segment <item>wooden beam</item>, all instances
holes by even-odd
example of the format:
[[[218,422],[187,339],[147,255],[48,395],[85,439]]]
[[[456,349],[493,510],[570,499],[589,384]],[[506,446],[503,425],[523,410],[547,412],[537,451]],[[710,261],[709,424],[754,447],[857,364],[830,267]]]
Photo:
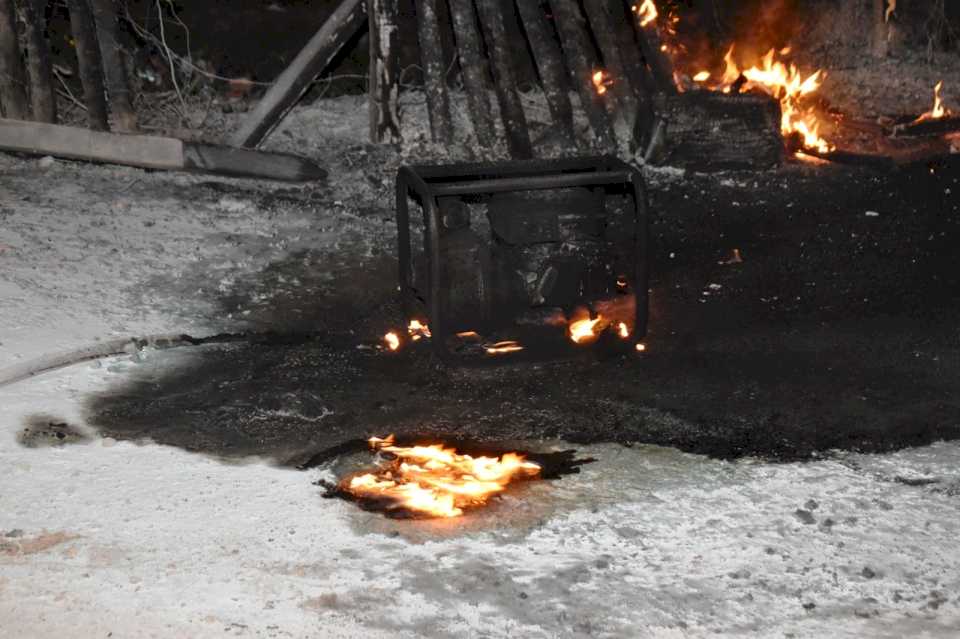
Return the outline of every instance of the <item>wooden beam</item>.
[[[74,39],[80,77],[84,93],[84,101],[87,111],[88,126],[94,130],[105,131],[109,129],[107,105],[104,86],[102,61],[92,12],[87,0],[68,0],[71,28]]]
[[[17,34],[15,12],[12,0],[0,0],[0,107],[7,118],[28,119],[30,115],[26,92],[27,78],[24,68]]]
[[[513,66],[514,44],[508,41],[503,11],[499,0],[475,0],[484,30],[494,78],[494,86],[500,110],[510,154],[513,159],[533,159],[533,152],[524,111],[516,86],[516,76]]]
[[[638,16],[634,16],[635,33],[642,53],[650,70],[657,90],[661,92],[674,94],[678,93],[674,77],[674,69],[671,60],[664,50],[664,46],[660,34],[657,21],[664,18],[661,16],[645,25],[644,26]]]
[[[576,147],[576,139],[573,121],[573,110],[569,95],[569,85],[563,63],[562,54],[541,0],[516,0],[516,6],[539,73],[541,84],[555,129],[565,147],[572,149]]]
[[[496,133],[487,92],[487,62],[484,56],[481,38],[472,0],[449,0],[449,4],[464,87],[467,95],[467,104],[477,143],[481,148],[492,148],[496,142]]]
[[[609,92],[615,98],[616,112],[616,119],[621,120],[628,125],[632,123],[637,108],[636,91],[626,69],[626,65],[617,36],[614,18],[610,11],[609,3],[602,1],[584,2],[584,8],[594,36],[603,58],[604,67],[612,82]]]
[[[399,45],[397,0],[367,0],[367,6],[370,61],[369,66],[369,100],[370,138],[372,143],[399,143],[402,139],[400,127],[398,102],[399,92]]]
[[[231,145],[254,148],[264,140],[295,104],[317,76],[324,71],[346,43],[366,24],[365,0],[343,0],[337,8],[274,83],[230,139]]]
[[[447,144],[453,141],[454,131],[450,108],[449,94],[446,82],[446,69],[441,46],[440,25],[437,15],[437,0],[416,0],[416,6],[420,54],[424,77],[424,85],[431,131],[432,142]]]
[[[113,0],[90,0],[98,38],[103,65],[107,96],[115,130],[126,132],[133,132],[137,130],[137,119],[132,103],[126,68],[118,38],[118,23],[116,6]]]
[[[582,107],[586,113],[595,137],[600,146],[606,150],[613,150],[616,146],[615,136],[602,98],[595,89],[592,79],[593,74],[597,69],[596,58],[587,28],[586,21],[581,12],[579,4],[576,0],[550,0],[562,46],[572,78],[573,83],[579,94]]]
[[[291,154],[273,153],[187,142],[174,138],[112,133],[46,123],[25,122],[0,118],[0,150],[116,164],[152,169],[200,172],[231,176],[293,181],[308,181],[326,178],[327,172],[309,160]]]

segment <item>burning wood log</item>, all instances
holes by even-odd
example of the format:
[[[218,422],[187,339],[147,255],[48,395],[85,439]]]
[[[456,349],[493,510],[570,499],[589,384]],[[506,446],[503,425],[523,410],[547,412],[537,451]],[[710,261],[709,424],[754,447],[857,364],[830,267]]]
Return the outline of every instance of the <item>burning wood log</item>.
[[[370,60],[369,65],[369,96],[370,138],[373,143],[399,143],[402,138],[400,129],[398,104],[399,92],[399,44],[396,0],[367,0],[367,5]]]
[[[84,92],[84,101],[87,111],[88,125],[90,129],[101,131],[109,130],[107,105],[103,77],[103,67],[93,15],[87,0],[69,0],[68,5],[72,32],[76,45],[79,73]]]
[[[296,103],[312,82],[330,63],[345,45],[366,23],[365,0],[343,0],[322,26],[277,79],[240,127],[229,139],[234,146],[255,147],[263,141]]]
[[[674,69],[671,60],[665,53],[665,47],[660,36],[658,25],[658,15],[653,0],[647,0],[635,8],[636,32],[637,40],[654,80],[657,90],[666,93],[676,93],[677,91],[674,79]]]
[[[18,5],[18,14],[25,28],[25,39],[27,55],[27,71],[30,82],[30,97],[34,121],[54,123],[56,119],[56,98],[54,90],[52,66],[45,34],[46,28],[43,8],[43,4],[38,4],[37,0],[21,0]]]
[[[496,142],[496,133],[487,93],[486,61],[483,55],[482,43],[472,0],[449,0],[449,7],[454,29],[463,82],[467,97],[467,103],[477,143],[483,148],[491,148]]]
[[[110,109],[113,119],[115,129],[124,132],[132,132],[137,130],[137,119],[131,101],[126,69],[118,40],[118,26],[116,8],[113,0],[90,0],[99,42]]]
[[[322,179],[327,175],[326,171],[307,159],[288,154],[262,152],[236,148],[187,142],[173,138],[127,134],[123,135],[53,124],[0,119],[0,151],[10,151],[124,165],[152,169],[190,171],[232,176],[261,178],[292,181],[304,181]]]
[[[952,133],[960,132],[960,116],[938,118],[919,119],[910,123],[895,125],[892,132],[894,137],[923,137],[944,135]]]
[[[437,14],[436,0],[416,0],[416,6],[421,60],[424,77],[424,88],[428,109],[432,141],[439,143],[450,143],[453,139],[454,131],[450,108],[449,95],[446,82],[446,70],[442,55],[442,49],[439,45],[440,41],[440,26]]]
[[[29,108],[27,99],[26,88],[27,79],[21,55],[16,28],[16,23],[13,0],[0,0],[0,105],[6,118],[29,119]]]
[[[570,148],[576,148],[573,120],[573,109],[570,101],[561,50],[556,40],[543,6],[539,0],[520,0],[516,4],[540,77],[544,93],[554,126],[564,145]]]
[[[532,159],[533,153],[523,107],[516,89],[516,79],[512,64],[512,49],[506,35],[506,27],[500,0],[475,0],[484,30],[494,78],[494,86],[511,156],[515,159]]]
[[[704,171],[768,168],[779,164],[782,160],[784,147],[781,132],[781,109],[778,101],[766,95],[750,94],[732,96],[708,91],[697,91],[681,94],[657,94],[653,99],[657,120],[645,157],[646,161]]]
[[[581,13],[579,5],[575,0],[551,0],[551,6],[553,10],[562,47],[566,57],[573,83],[579,94],[582,107],[586,113],[597,142],[604,148],[610,149],[616,146],[615,136],[602,97],[597,91],[593,81],[593,76],[596,70],[595,57],[584,17]]]
[[[615,118],[626,124],[627,114],[631,120],[637,109],[636,90],[626,70],[626,66],[617,37],[616,32],[614,17],[610,12],[610,4],[603,2],[584,2],[584,8],[604,61],[605,71],[611,75],[612,85],[610,93],[614,95],[617,106]]]

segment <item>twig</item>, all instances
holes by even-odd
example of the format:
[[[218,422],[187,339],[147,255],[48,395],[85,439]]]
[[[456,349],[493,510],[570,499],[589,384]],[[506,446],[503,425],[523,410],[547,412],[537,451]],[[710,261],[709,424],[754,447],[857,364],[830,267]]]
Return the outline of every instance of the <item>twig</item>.
[[[163,11],[160,0],[155,0],[159,18],[160,38],[169,63],[171,78],[174,88],[178,96],[183,109],[182,116],[182,121],[187,121],[188,117],[188,108],[179,87],[176,71],[174,64],[172,52],[166,42],[164,26]]]
[[[59,71],[54,66],[54,74],[64,90],[57,90],[57,93],[64,97],[68,98],[73,103],[84,111],[88,110],[87,109],[86,105],[79,101],[72,92]]]

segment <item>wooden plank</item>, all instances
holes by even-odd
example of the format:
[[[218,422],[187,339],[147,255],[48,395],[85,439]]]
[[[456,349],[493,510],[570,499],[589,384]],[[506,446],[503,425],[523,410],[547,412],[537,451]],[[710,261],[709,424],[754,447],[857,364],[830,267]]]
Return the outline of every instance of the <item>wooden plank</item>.
[[[274,83],[230,139],[231,144],[240,147],[256,147],[263,141],[296,103],[312,82],[330,63],[345,45],[366,23],[365,0],[343,0],[337,8]]]
[[[397,21],[397,0],[367,0],[367,6],[369,42],[369,102],[370,138],[372,143],[399,143],[402,139],[400,127],[398,102],[399,94],[399,39]]]
[[[514,44],[508,41],[503,10],[499,0],[476,0],[476,5],[483,25],[494,78],[494,86],[510,154],[513,159],[532,159],[533,152],[524,111],[516,86],[516,76],[513,66]]]
[[[54,91],[52,66],[46,36],[46,22],[44,12],[45,4],[35,0],[20,0],[17,5],[18,14],[25,29],[26,66],[30,84],[30,99],[34,121],[56,123],[56,96]]]
[[[539,73],[541,84],[554,125],[554,129],[565,148],[572,149],[576,147],[573,119],[573,110],[569,95],[569,89],[560,48],[540,0],[517,0],[516,6]]]
[[[464,87],[467,97],[467,104],[477,143],[481,148],[492,148],[496,142],[496,133],[487,90],[487,62],[484,56],[480,30],[476,17],[472,0],[449,0],[449,6],[456,39],[456,43]]]
[[[115,130],[126,132],[133,132],[137,130],[137,119],[132,104],[124,59],[118,39],[118,21],[114,0],[90,0],[101,53],[107,96]]]
[[[7,118],[28,119],[30,115],[26,89],[27,77],[24,68],[16,28],[15,14],[13,0],[0,0],[0,107]]]
[[[636,113],[637,108],[636,91],[627,72],[625,61],[621,51],[613,16],[610,11],[609,2],[584,2],[584,8],[594,36],[603,58],[605,70],[613,82],[609,92],[615,99],[615,119],[626,124],[626,134],[629,135],[629,127]]]
[[[88,124],[91,129],[105,131],[109,129],[107,105],[103,77],[102,61],[93,16],[87,0],[68,0],[71,28],[74,39],[80,77],[83,88]]]
[[[232,176],[294,181],[322,180],[327,175],[326,171],[307,159],[292,155],[186,142],[173,138],[111,133],[53,124],[0,119],[0,151],[9,151],[131,166],[150,169],[192,171]]]
[[[960,116],[950,116],[938,119],[928,119],[917,121],[916,120],[906,124],[898,124],[893,127],[892,135],[895,137],[914,137],[937,136],[960,132]]]
[[[416,5],[420,54],[424,77],[424,89],[427,103],[432,142],[448,144],[453,141],[454,129],[450,108],[449,93],[446,82],[446,67],[441,46],[440,25],[437,14],[437,0],[416,0]]]

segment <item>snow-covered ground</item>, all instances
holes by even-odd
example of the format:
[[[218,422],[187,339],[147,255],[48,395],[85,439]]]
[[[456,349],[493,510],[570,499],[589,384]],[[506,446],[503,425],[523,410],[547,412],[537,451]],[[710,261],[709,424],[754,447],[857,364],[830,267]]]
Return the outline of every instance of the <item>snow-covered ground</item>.
[[[314,482],[330,470],[295,471],[255,459],[241,465],[154,444],[104,440],[84,423],[83,399],[123,379],[139,357],[121,356],[0,387],[0,637],[174,636],[327,637],[602,637],[773,636],[956,637],[960,632],[960,445],[952,442],[877,456],[837,453],[810,463],[724,462],[655,447],[586,446],[579,452],[598,461],[559,481],[530,483],[488,509],[451,522],[398,522],[322,496]],[[327,131],[322,155],[332,174],[316,212],[274,210],[265,218],[251,183],[221,181],[227,188],[187,200],[179,192],[202,183],[202,178],[0,156],[0,370],[110,337],[184,331],[199,334],[241,327],[244,319],[216,314],[204,286],[226,295],[245,275],[306,246],[334,260],[347,234],[374,252],[394,241],[381,216],[358,216],[358,206],[379,199],[389,208],[391,187],[359,160],[366,115],[351,97],[296,114],[291,123]],[[87,440],[54,447],[27,448],[17,441],[26,418],[46,413],[86,434]]]

